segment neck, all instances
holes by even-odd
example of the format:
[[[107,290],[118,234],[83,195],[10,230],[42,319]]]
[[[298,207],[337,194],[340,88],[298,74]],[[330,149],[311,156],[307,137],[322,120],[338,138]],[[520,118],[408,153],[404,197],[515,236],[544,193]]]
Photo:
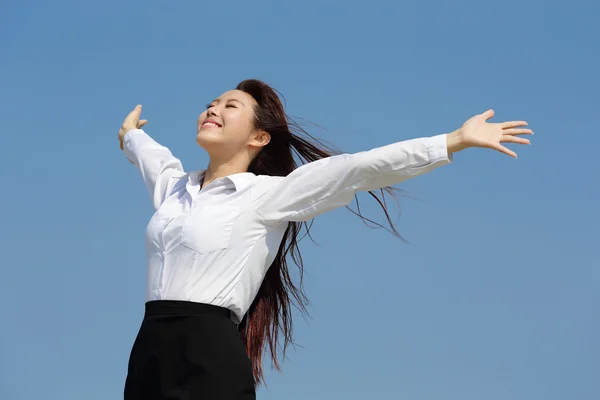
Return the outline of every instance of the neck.
[[[249,163],[247,162],[236,162],[232,161],[226,162],[217,162],[211,159],[205,173],[205,175],[202,187],[204,187],[209,184],[216,179],[239,173],[247,172]]]

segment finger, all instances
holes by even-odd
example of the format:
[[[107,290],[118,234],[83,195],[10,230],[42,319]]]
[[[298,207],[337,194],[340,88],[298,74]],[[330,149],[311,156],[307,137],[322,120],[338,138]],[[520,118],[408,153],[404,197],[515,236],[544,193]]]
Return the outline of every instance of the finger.
[[[533,132],[531,129],[517,128],[512,128],[508,129],[503,129],[502,134],[505,135],[516,135],[529,134],[533,134]]]
[[[138,128],[140,128],[144,126],[149,121],[145,120],[140,120],[137,125]]]
[[[138,104],[134,109],[132,113],[135,116],[136,120],[139,119],[140,115],[142,111],[142,106]]]
[[[514,158],[518,158],[517,157],[516,153],[512,151],[504,146],[498,143],[499,144],[492,145],[492,148],[500,152],[510,156]]]
[[[490,109],[481,114],[481,116],[485,119],[483,120],[487,120],[493,117],[494,117],[495,113],[493,109]]]
[[[517,127],[526,126],[529,124],[525,121],[511,121],[507,122],[504,122],[500,124],[503,130],[504,129],[513,128]]]
[[[141,105],[137,105],[128,115],[125,119],[127,121],[135,122],[138,120],[142,110],[142,106]]]
[[[531,144],[530,140],[525,138],[517,137],[509,135],[503,135],[500,141],[503,142],[508,143],[527,144]]]

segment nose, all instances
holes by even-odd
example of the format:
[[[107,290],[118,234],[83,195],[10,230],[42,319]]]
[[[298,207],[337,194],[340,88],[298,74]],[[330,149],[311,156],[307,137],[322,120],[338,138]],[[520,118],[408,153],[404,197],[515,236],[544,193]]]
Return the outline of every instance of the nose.
[[[213,116],[217,116],[217,111],[215,106],[212,106],[207,109],[207,117]]]

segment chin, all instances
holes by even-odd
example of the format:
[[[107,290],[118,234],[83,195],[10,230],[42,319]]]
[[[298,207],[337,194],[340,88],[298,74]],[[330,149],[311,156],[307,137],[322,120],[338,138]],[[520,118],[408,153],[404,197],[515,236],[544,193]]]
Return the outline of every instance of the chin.
[[[198,132],[197,136],[196,137],[196,143],[201,147],[205,149],[209,148],[213,146],[218,145],[220,144],[220,140],[205,132]]]

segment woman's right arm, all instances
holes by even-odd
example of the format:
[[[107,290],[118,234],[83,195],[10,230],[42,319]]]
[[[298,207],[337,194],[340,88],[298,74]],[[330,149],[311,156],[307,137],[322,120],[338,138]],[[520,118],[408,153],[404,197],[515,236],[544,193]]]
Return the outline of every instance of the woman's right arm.
[[[140,170],[142,177],[151,197],[155,209],[159,209],[158,208],[170,193],[178,179],[184,176],[185,174],[180,160],[173,156],[169,149],[161,145],[154,140],[140,128],[147,122],[145,120],[139,121],[139,116],[141,112],[141,106],[137,106],[128,116],[125,120],[119,134],[121,146],[127,158]]]

